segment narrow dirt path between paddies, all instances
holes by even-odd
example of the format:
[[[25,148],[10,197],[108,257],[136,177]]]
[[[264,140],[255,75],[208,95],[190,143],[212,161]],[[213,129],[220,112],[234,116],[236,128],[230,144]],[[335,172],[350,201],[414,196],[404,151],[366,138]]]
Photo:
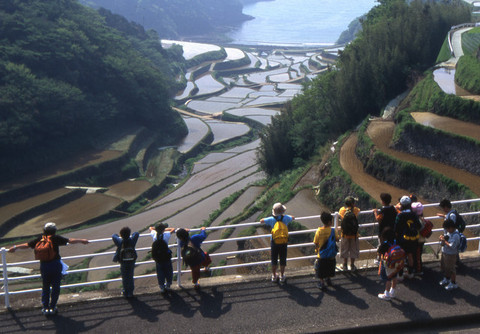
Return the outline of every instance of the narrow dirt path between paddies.
[[[392,121],[378,120],[374,120],[370,122],[367,131],[369,136],[379,150],[398,159],[431,169],[452,179],[460,183],[465,185],[475,193],[475,194],[480,195],[480,177],[460,169],[432,160],[406,153],[394,150],[388,146],[392,139],[395,125]],[[452,119],[452,124],[454,123]]]

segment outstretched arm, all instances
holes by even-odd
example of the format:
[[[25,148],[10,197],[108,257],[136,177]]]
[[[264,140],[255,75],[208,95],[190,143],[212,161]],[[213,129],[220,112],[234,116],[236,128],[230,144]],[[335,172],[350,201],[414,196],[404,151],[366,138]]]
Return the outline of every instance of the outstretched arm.
[[[15,252],[16,249],[26,249],[30,248],[28,244],[29,243],[23,243],[25,244],[15,245],[13,246],[8,249],[8,252],[12,252],[11,253]]]
[[[69,243],[72,244],[82,243],[83,244],[88,244],[89,242],[89,240],[87,239],[81,239],[69,238]]]

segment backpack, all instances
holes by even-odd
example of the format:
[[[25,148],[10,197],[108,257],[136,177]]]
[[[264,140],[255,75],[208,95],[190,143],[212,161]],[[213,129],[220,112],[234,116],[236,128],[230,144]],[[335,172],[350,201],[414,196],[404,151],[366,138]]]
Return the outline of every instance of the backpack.
[[[329,238],[325,244],[320,248],[319,253],[320,257],[323,258],[330,258],[335,257],[338,251],[338,250],[335,239],[335,231],[332,227],[332,231],[331,234]]]
[[[185,264],[191,267],[199,264],[202,263],[203,259],[202,252],[199,248],[195,247],[190,241],[187,244],[182,247],[181,255],[183,260]]]
[[[451,213],[447,214],[447,218],[451,218],[450,217],[451,214],[455,215],[456,218],[455,223],[457,229],[461,234],[465,230],[466,224],[465,220],[463,218],[458,212],[456,209],[453,210],[449,212]]]
[[[393,269],[396,268],[400,269],[403,268],[406,255],[405,251],[398,245],[394,244],[394,245],[390,246],[388,250],[384,255],[385,265],[389,268]]]
[[[432,234],[433,224],[430,220],[424,220],[425,223],[423,227],[420,231],[420,235],[425,238],[429,238]]]
[[[459,234],[460,240],[458,247],[458,252],[460,252],[461,253],[466,251],[467,247],[467,240],[466,236],[462,233],[460,232],[456,232]]]
[[[137,257],[137,254],[135,248],[130,246],[131,245],[126,246],[125,244],[127,243],[131,244],[125,240],[124,241],[123,239],[121,248],[119,254],[119,261],[122,262],[132,262],[136,261]]]
[[[156,239],[152,244],[151,254],[153,259],[156,261],[154,262],[162,263],[170,261],[172,257],[172,253],[168,247],[168,245],[163,238],[163,234],[158,235],[157,233],[157,237]]]
[[[271,232],[272,234],[272,238],[275,244],[284,244],[288,243],[288,229],[287,225],[282,222],[283,218],[281,215],[281,219],[276,221],[276,222]]]
[[[53,243],[51,235],[43,235],[40,241],[37,242],[34,248],[35,259],[44,262],[48,262],[54,260],[57,254],[56,254]]]
[[[355,236],[357,235],[359,226],[358,221],[356,216],[351,208],[347,208],[341,223],[341,228],[344,235],[349,236]]]
[[[405,224],[405,226],[403,238],[404,240],[413,241],[417,240],[419,238],[419,234],[415,223],[413,219],[408,219]]]

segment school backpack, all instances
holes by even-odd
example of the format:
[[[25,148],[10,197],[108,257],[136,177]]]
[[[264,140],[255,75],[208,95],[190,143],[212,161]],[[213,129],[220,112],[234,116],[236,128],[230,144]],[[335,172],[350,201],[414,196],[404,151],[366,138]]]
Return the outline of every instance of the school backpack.
[[[432,234],[433,224],[430,220],[425,219],[424,221],[425,223],[423,227],[420,231],[420,235],[425,238],[429,238]]]
[[[395,268],[399,269],[403,268],[406,256],[406,254],[404,250],[398,245],[394,244],[395,245],[390,246],[386,253],[384,255],[385,265],[389,268],[393,269]]]
[[[131,246],[129,242],[127,240],[123,240],[121,248],[119,254],[119,261],[122,262],[132,262],[136,261],[137,257],[137,254],[135,248]],[[127,242],[130,245],[126,245]]]
[[[320,247],[319,253],[321,258],[330,258],[335,257],[338,251],[338,248],[336,244],[335,237],[335,231],[332,227],[332,230],[329,238],[321,248]]]
[[[406,212],[408,213],[403,213],[406,217],[405,216],[406,221],[404,227],[403,238],[404,240],[413,241],[418,240],[419,236],[418,229],[416,228],[420,228],[419,223],[416,224],[416,222],[417,218],[415,213],[411,212]]]
[[[283,216],[281,216],[280,220],[277,220],[271,232],[272,234],[272,238],[275,244],[284,244],[288,243],[288,229],[287,225],[283,223]]]
[[[341,224],[342,233],[347,236],[355,236],[357,235],[359,226],[357,218],[355,214],[351,208],[347,208],[343,217]]]
[[[466,251],[467,247],[467,240],[466,236],[462,233],[460,232],[456,232],[459,234],[460,240],[458,247],[458,252],[460,252],[461,253]]]
[[[452,218],[450,217],[452,214],[456,216],[455,223],[456,227],[459,232],[461,233],[465,230],[466,224],[465,220],[463,218],[458,212],[458,211],[454,209],[447,214],[447,218]]]
[[[34,248],[35,259],[44,262],[48,262],[54,260],[56,256],[56,252],[55,252],[51,235],[43,235],[40,241],[37,242]]]
[[[199,264],[203,262],[202,250],[196,247],[190,242],[188,243],[182,247],[181,255],[183,260],[185,264],[191,267]]]
[[[157,233],[157,237],[156,239],[152,244],[151,254],[153,259],[157,262],[162,263],[170,261],[172,256],[170,249],[169,250],[168,245],[163,238],[163,234],[158,235]]]

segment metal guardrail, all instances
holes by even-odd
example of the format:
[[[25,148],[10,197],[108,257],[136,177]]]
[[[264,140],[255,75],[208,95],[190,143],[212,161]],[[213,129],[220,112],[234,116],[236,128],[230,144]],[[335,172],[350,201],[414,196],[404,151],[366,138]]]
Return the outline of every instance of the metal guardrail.
[[[14,295],[41,291],[41,288],[28,289],[15,291],[9,291],[9,282],[14,282],[22,280],[37,279],[42,276],[39,274],[19,276],[8,278],[8,267],[36,264],[39,260],[7,263],[6,257],[7,249],[2,247],[1,252],[3,275],[3,292],[0,292],[0,296],[3,295],[5,300],[5,307],[10,307],[9,295]],[[177,257],[171,259],[176,262],[177,270],[173,272],[177,277],[177,284],[181,287],[181,277],[182,273],[190,273],[191,270],[182,269],[182,261],[179,257],[181,253],[178,239],[175,244],[168,245],[171,248],[177,248]],[[271,238],[271,233],[260,235],[213,240],[206,240],[203,244],[211,244],[252,240],[266,238]],[[244,254],[263,252],[270,251],[270,247],[252,249],[227,252],[213,253],[209,255],[212,257],[223,257],[236,256]],[[220,270],[254,266],[269,264],[270,260],[261,261],[219,266],[211,267],[210,270]],[[121,278],[115,278],[96,281],[62,285],[61,288],[71,288],[116,282],[121,281]],[[62,260],[69,260],[83,258],[91,258],[99,256],[113,255],[116,251],[108,251],[99,253],[86,254],[62,257]],[[109,269],[117,269],[121,267],[118,263],[114,265],[102,266],[82,269],[68,270],[69,274]],[[207,228],[208,231],[233,228],[256,226],[261,226],[259,222],[248,223],[232,225],[219,226]],[[306,255],[308,256],[292,257],[288,258],[287,261],[293,261],[315,259],[318,255]],[[317,231],[317,228],[313,229],[303,230],[289,232],[289,235],[295,235],[313,233]],[[313,242],[294,244],[289,244],[287,248],[310,247],[314,247]],[[479,202],[480,198],[476,199],[459,201],[452,201],[452,204],[462,204]],[[320,215],[298,217],[294,220],[299,221],[313,219],[319,219]],[[135,276],[134,279],[140,279],[156,277],[156,273]],[[103,238],[101,239],[89,240],[90,243],[96,243],[100,242],[111,241],[111,238]],[[359,237],[360,240],[377,240],[377,235]],[[372,249],[363,249],[359,253],[374,253],[378,250],[372,246]],[[364,228],[373,227],[379,223],[372,223],[360,224],[360,228]],[[480,215],[480,211],[460,213],[464,216]],[[136,262],[136,265],[155,264],[153,260]],[[334,227],[338,228],[338,212],[334,212]],[[144,247],[142,248],[137,248],[137,252],[150,251],[152,247]],[[360,211],[360,215],[372,214],[373,210]],[[480,224],[474,225],[466,225],[468,229],[480,228]],[[439,245],[439,241],[425,243],[426,246]],[[443,217],[437,216],[432,216],[425,219],[443,219]],[[469,241],[480,240],[479,236],[466,239]],[[424,207],[438,206],[438,202],[433,204],[425,204]],[[140,237],[152,237],[148,234],[141,234]],[[444,229],[434,229],[433,232],[440,232]],[[201,229],[191,229],[194,232]],[[479,253],[480,251],[480,241],[479,243]]]

